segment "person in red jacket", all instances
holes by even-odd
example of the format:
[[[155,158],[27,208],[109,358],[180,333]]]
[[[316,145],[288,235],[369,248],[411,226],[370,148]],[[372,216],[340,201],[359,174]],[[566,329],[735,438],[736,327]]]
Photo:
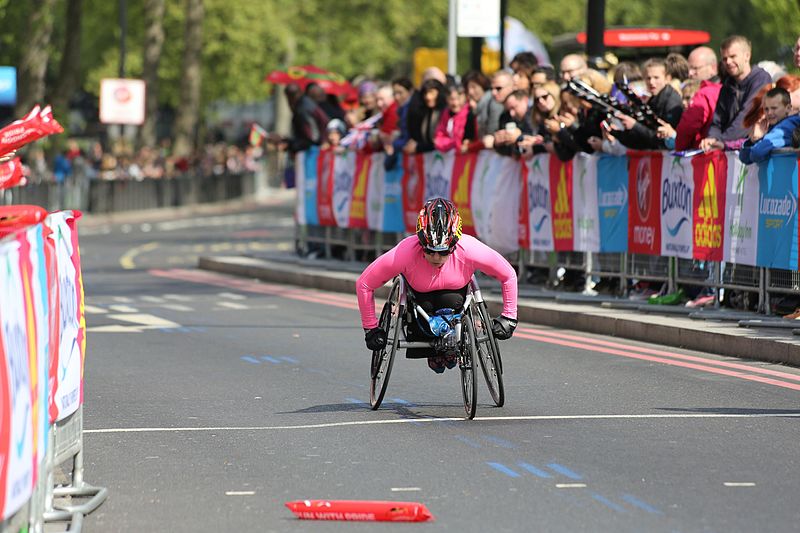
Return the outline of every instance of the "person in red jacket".
[[[710,127],[721,88],[718,75],[717,57],[712,48],[702,46],[693,50],[688,56],[689,70],[689,79],[700,81],[700,87],[691,100],[689,105],[684,111],[676,128],[675,151],[682,151],[699,148],[701,142],[707,135]]]
[[[442,152],[452,150],[462,151],[462,149],[469,110],[469,106],[466,105],[466,98],[465,89],[459,84],[452,84],[447,86],[446,91],[446,95],[447,107],[442,115],[437,128],[434,139],[434,145],[437,150]]]

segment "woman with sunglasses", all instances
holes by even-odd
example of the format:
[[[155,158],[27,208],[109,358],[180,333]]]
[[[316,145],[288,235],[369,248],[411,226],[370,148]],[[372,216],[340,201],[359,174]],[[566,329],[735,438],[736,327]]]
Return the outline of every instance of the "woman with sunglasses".
[[[379,257],[364,270],[357,282],[358,301],[367,348],[374,351],[386,347],[387,332],[378,327],[378,320],[375,313],[374,291],[399,274],[404,276],[416,302],[431,316],[441,309],[461,309],[465,301],[468,285],[475,271],[479,269],[502,283],[503,310],[501,316],[492,320],[492,330],[498,340],[511,338],[517,323],[517,280],[515,271],[502,255],[470,235],[463,235],[461,218],[454,204],[442,198],[435,198],[427,202],[419,212],[416,235],[405,238],[398,245]],[[428,358],[429,368],[439,373],[456,365],[457,353],[437,353],[432,349],[408,349],[407,358]],[[408,333],[409,340],[429,340],[431,335],[418,324],[411,324]]]

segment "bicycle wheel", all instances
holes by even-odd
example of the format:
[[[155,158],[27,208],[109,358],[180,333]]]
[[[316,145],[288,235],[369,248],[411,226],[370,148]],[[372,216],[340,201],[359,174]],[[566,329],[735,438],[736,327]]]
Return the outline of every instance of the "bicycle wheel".
[[[475,359],[477,358],[475,329],[471,318],[462,322],[462,328],[461,351],[459,365],[461,371],[462,391],[465,411],[467,415],[467,419],[473,419],[476,413],[477,401],[477,388],[475,382]]]
[[[378,409],[384,397],[391,373],[394,358],[397,350],[400,324],[402,318],[403,310],[400,304],[400,281],[394,281],[389,297],[383,306],[378,325],[387,332],[387,346],[380,350],[373,351],[371,365],[370,400],[370,405],[372,410]]]
[[[504,406],[504,385],[502,375],[502,363],[498,344],[491,327],[491,321],[485,302],[479,302],[474,308],[477,312],[473,317],[476,332],[478,359],[490,394],[496,406],[500,407]]]

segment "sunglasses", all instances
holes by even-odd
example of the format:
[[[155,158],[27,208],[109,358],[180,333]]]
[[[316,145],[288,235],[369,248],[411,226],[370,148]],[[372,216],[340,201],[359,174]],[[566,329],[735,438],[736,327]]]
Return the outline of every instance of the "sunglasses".
[[[541,100],[543,101],[548,99],[551,96],[548,92],[547,94],[536,96],[535,95],[535,100]]]
[[[448,249],[443,251],[439,251],[431,250],[426,248],[423,252],[427,255],[433,255],[437,254],[442,257],[445,257],[449,255],[453,252],[453,249]]]
[[[501,91],[505,89],[507,87],[501,86],[494,86],[490,88],[493,90],[491,91]]]

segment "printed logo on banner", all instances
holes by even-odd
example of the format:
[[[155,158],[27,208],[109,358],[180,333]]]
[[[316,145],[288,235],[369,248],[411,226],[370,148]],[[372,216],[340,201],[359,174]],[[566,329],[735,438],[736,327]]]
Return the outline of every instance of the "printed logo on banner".
[[[382,230],[389,232],[401,232],[405,230],[403,219],[403,189],[402,184],[404,172],[401,165],[397,165],[393,169],[383,172],[384,187],[383,208],[383,223]],[[379,171],[383,169],[383,164],[373,166],[378,167]]]
[[[471,195],[470,195],[477,154],[473,153],[455,155],[453,167],[452,190],[452,200],[457,207],[462,220],[463,228],[463,232],[471,235],[475,235],[474,223],[471,206]]]
[[[405,229],[409,232],[415,231],[418,214],[423,205],[424,183],[424,160],[422,154],[403,155],[404,168],[403,183],[403,205]]]
[[[318,147],[311,147],[307,152],[298,154],[298,162],[302,156],[304,192],[304,212],[305,220],[308,225],[319,225],[318,204],[319,179],[318,174],[318,161],[319,151]]]
[[[452,151],[445,154],[438,152],[430,152],[425,155],[425,187],[424,200],[438,197],[450,199],[451,190],[451,181],[453,170],[454,156]]]
[[[334,154],[332,150],[321,150],[318,155],[316,172],[318,185],[317,196],[317,209],[319,224],[323,226],[336,226],[336,219],[333,212],[334,176]]]
[[[659,203],[660,205],[662,155],[656,152],[639,153],[632,152],[629,157],[629,189],[636,202],[634,209],[629,210],[629,251],[633,253],[640,253],[654,255],[661,255],[661,225]]]
[[[574,251],[598,252],[600,248],[600,239],[599,216],[597,185],[597,166],[598,158],[587,154],[579,153],[573,160],[573,173],[577,176],[577,180],[573,179],[573,184],[577,189],[577,194],[573,194],[573,212],[575,236],[574,241]]]
[[[57,379],[56,400],[59,411],[58,418],[60,420],[76,411],[79,406],[81,378],[81,348],[78,341],[80,325],[77,292],[77,273],[72,261],[73,250],[68,226],[62,216],[54,229],[56,236],[56,249],[58,270],[60,335],[59,344],[59,362]]]
[[[481,151],[477,159],[471,189],[471,199],[477,200],[471,204],[474,227],[476,236],[488,244],[493,236],[491,232],[493,215],[492,210],[498,174],[502,171],[505,158],[493,151]]]
[[[695,185],[701,187],[694,193],[694,229],[693,233],[694,245],[693,257],[700,260],[721,261],[723,257],[724,233],[725,198],[723,193],[726,189],[727,183],[727,160],[724,154],[713,152],[694,157],[692,163],[694,169]]]
[[[637,209],[641,220],[645,221],[649,219],[652,201],[651,200],[652,196],[650,190],[652,182],[651,162],[649,158],[643,157],[638,163],[635,176],[637,192]]]
[[[529,216],[530,212],[529,201],[528,166],[526,161],[522,160],[520,166],[520,175],[521,191],[518,218],[518,235],[519,247],[526,250],[530,248],[530,221]]]
[[[628,244],[628,189],[628,158],[624,156],[620,157],[604,155],[597,162],[597,178],[600,237],[600,252],[627,252]]]
[[[372,165],[372,158],[369,154],[356,153],[356,163],[355,178],[352,191],[352,199],[350,203],[349,223],[349,227],[356,228],[367,228],[367,189],[370,177],[370,173]]]
[[[661,255],[691,258],[692,254],[692,218],[694,183],[691,158],[673,157],[664,161],[665,168],[662,173],[661,186],[661,228],[662,238]]]
[[[798,186],[797,181],[798,173],[796,156],[792,155],[773,155],[767,162],[759,164],[759,177],[760,189],[758,209],[759,217],[758,246],[758,266],[792,270],[797,269],[797,194]]]
[[[728,173],[731,177],[726,184],[726,204],[725,213],[726,229],[723,233],[724,245],[724,260],[731,262],[749,265],[756,265],[757,261],[758,206],[759,190],[758,165],[744,165],[735,154],[726,154]]]
[[[342,154],[336,154],[331,151],[333,162],[333,191],[331,201],[333,208],[333,213],[337,226],[342,227],[349,227],[349,221],[351,200],[353,199],[354,181],[356,174],[356,153],[349,151]]]
[[[572,251],[574,247],[573,218],[572,207],[572,161],[562,162],[555,155],[551,155],[550,166],[551,194],[554,195],[552,212],[553,220],[553,226],[554,246],[556,251]]]
[[[549,167],[550,161],[549,155],[538,155],[533,158],[529,164],[528,181],[528,199],[531,249],[535,251],[552,251],[554,248],[551,211]]]

